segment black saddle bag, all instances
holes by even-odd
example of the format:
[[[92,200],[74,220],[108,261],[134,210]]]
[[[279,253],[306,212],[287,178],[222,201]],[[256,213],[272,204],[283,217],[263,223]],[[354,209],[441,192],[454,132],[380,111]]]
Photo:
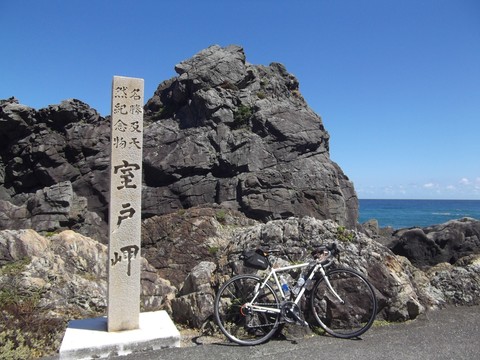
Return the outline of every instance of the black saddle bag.
[[[243,262],[244,266],[251,268],[262,270],[266,270],[269,266],[269,262],[267,257],[263,255],[263,251],[259,250],[245,250],[240,257],[240,259],[244,261]]]

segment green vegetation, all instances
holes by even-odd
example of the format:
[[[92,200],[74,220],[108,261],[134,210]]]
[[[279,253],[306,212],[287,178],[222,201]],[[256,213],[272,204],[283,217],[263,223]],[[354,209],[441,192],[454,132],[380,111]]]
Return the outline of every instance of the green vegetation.
[[[253,114],[253,108],[244,105],[240,105],[234,113],[234,124],[233,128],[236,129],[242,128],[247,126],[250,119]]]
[[[221,209],[216,212],[215,216],[218,222],[222,223],[223,225],[226,221],[226,216],[227,214],[225,210]]]
[[[311,328],[313,333],[317,335],[322,336],[327,334],[325,330],[322,327],[318,326],[312,326]]]
[[[168,118],[172,116],[174,114],[174,110],[166,106],[162,105],[160,105],[157,111],[152,115],[151,120],[155,121]]]
[[[355,238],[355,232],[347,229],[343,226],[339,226],[337,229],[336,238],[340,241],[345,242],[349,242],[354,240]]]
[[[258,91],[260,92],[256,92],[258,93],[256,94],[259,99],[264,99],[266,98],[266,94],[262,91]]]
[[[372,326],[375,327],[381,327],[388,326],[392,325],[392,323],[387,321],[388,320],[376,320],[374,321]]]
[[[210,255],[215,256],[218,252],[221,249],[217,246],[210,246],[208,249]]]
[[[0,270],[0,359],[7,359],[12,360],[37,358],[54,353],[59,348],[60,342],[65,326],[65,322],[48,314],[48,309],[40,304],[44,290],[39,288],[26,288],[21,282],[21,277],[27,266],[31,261],[30,257],[4,265]]]
[[[177,212],[178,215],[182,217],[186,214],[186,210],[184,209],[179,209]]]
[[[38,318],[29,324],[25,324],[25,320],[9,324],[2,323],[4,330],[0,332],[0,359],[17,360],[32,359],[41,357],[55,353],[60,346],[60,331],[57,329],[62,329],[62,334],[64,326],[63,322],[57,319],[51,320],[42,319],[40,322]],[[6,326],[14,326],[7,328]],[[31,320],[30,316],[28,319]]]
[[[0,276],[14,276],[18,275],[25,270],[26,266],[31,263],[31,258],[27,257],[23,258],[23,259],[4,265],[0,268]]]

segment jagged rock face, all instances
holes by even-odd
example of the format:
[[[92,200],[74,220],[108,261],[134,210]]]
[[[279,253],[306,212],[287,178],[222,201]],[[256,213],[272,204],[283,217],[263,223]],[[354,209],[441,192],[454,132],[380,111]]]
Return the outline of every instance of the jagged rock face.
[[[30,230],[6,230],[0,231],[0,267],[10,265],[16,262],[23,262],[22,267],[17,266],[17,273],[0,272],[0,283],[2,290],[14,285],[17,292],[27,293],[41,292],[41,305],[47,307],[51,313],[61,317],[71,312],[85,316],[95,313],[103,313],[106,307],[107,283],[107,266],[108,252],[106,246],[90,238],[81,235],[69,230],[64,231],[51,237],[44,237]],[[164,307],[169,308],[171,300],[175,297],[176,289],[167,281],[159,277],[156,270],[146,260],[142,258],[141,271],[141,304],[143,309],[156,309]]]
[[[249,217],[262,220],[308,215],[324,219],[329,218],[349,227],[355,227],[358,211],[357,199],[352,184],[337,165],[329,159],[328,136],[319,117],[307,105],[300,94],[297,80],[280,64],[274,63],[267,67],[248,64],[242,48],[235,46],[225,47],[213,46],[174,67],[179,76],[161,84],[145,107],[145,119],[149,124],[144,143],[146,198],[145,213],[160,214],[172,209],[189,207],[206,203],[215,203],[244,212]]]
[[[393,240],[389,246],[393,252],[399,255],[407,257],[413,264],[419,267],[431,266],[445,262],[453,264],[459,259],[466,256],[480,253],[480,221],[470,218],[464,218],[457,220],[452,220],[446,223],[422,228],[415,228],[403,229],[396,231],[393,235]]]
[[[106,240],[105,212],[108,188],[109,134],[109,123],[93,109],[78,100],[68,100],[56,105],[38,111],[20,104],[14,99],[0,102],[0,229],[32,228],[38,231],[53,231],[59,229],[71,228],[102,241]]]
[[[307,215],[322,219],[332,219],[340,224],[351,228],[355,227],[358,214],[358,201],[352,184],[337,165],[329,159],[329,137],[319,116],[310,109],[300,94],[298,81],[280,64],[274,63],[269,66],[254,66],[247,62],[242,48],[235,46],[225,47],[213,46],[175,66],[178,76],[162,83],[145,107],[143,212],[145,218],[208,203],[219,204],[227,208],[239,210],[251,218],[265,220]],[[0,229],[31,227],[39,231],[52,231],[59,228],[70,228],[105,242],[106,234],[110,127],[109,121],[79,100],[68,100],[38,111],[20,104],[14,98],[0,101],[0,211]],[[45,193],[51,193],[60,182],[65,192],[56,198],[72,199],[56,205],[55,212],[39,199]]]
[[[379,305],[378,318],[393,321],[413,319],[426,310],[446,304],[469,305],[480,304],[480,254],[463,257],[454,264],[442,263],[424,271],[413,266],[408,259],[394,254],[385,246],[361,233],[352,231],[344,232],[344,228],[330,220],[320,220],[309,217],[270,221],[264,224],[245,218],[241,213],[213,208],[192,208],[174,215],[156,216],[144,221],[141,282],[142,288],[141,305],[144,310],[167,309],[176,321],[199,328],[212,318],[214,296],[220,285],[235,274],[256,272],[243,266],[237,255],[244,249],[254,249],[260,246],[281,250],[275,261],[278,266],[310,259],[310,248],[336,241],[341,252],[336,264],[352,268],[366,275],[375,288]],[[51,311],[61,317],[73,313],[86,315],[91,312],[101,313],[105,312],[107,250],[105,245],[69,230],[50,237],[44,237],[31,230],[0,230],[0,288],[14,287],[23,293],[38,292],[42,294],[42,304],[55,304]],[[194,233],[195,241],[182,242],[185,232]],[[297,274],[291,273],[292,284]],[[17,261],[25,265],[13,266]],[[284,250],[289,256],[281,255]]]

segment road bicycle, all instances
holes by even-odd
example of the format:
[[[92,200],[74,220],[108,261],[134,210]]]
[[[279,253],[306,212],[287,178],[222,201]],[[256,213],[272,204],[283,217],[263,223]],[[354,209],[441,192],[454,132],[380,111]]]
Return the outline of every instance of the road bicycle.
[[[295,323],[304,326],[311,326],[315,331],[319,327],[332,336],[343,338],[358,337],[371,327],[377,312],[377,301],[373,287],[363,275],[351,269],[336,267],[334,260],[339,253],[338,246],[334,243],[327,246],[320,246],[312,253],[313,261],[276,268],[272,266],[270,258],[275,251],[269,250],[244,251],[239,259],[243,260],[245,266],[268,271],[264,278],[254,274],[243,274],[232,277],[220,287],[214,302],[214,313],[215,319],[222,333],[230,340],[241,345],[256,345],[267,341],[277,332],[282,324]],[[294,288],[284,278],[295,270],[302,270]],[[310,309],[306,322],[302,307]]]

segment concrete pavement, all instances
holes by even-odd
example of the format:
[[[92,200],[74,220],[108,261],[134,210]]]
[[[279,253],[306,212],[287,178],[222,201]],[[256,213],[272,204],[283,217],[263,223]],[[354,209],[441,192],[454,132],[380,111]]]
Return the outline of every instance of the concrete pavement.
[[[346,340],[334,338],[327,336],[315,336],[307,338],[290,338],[279,340],[271,340],[265,344],[251,347],[239,346],[228,342],[222,338],[208,344],[201,344],[206,340],[201,337],[192,340],[199,345],[179,348],[172,348],[133,354],[111,358],[117,360],[156,360],[160,359],[177,360],[209,360],[216,359],[239,360],[292,360],[325,359],[360,360],[364,359],[375,360],[385,359],[392,360],[407,360],[411,359],[434,360],[454,359],[465,360],[480,359],[480,306],[449,307],[445,309],[429,312],[412,321],[384,326],[374,326],[358,340]],[[43,359],[58,359],[58,355]]]
[[[424,360],[433,359],[480,359],[480,305],[470,307],[451,307],[443,310],[433,311],[421,316],[416,320],[405,323],[383,326],[376,326],[371,329],[358,340],[348,340],[338,339],[326,336],[315,336],[303,339],[294,339],[274,340],[262,345],[251,347],[238,346],[222,340],[212,344],[181,348],[164,349],[159,351],[123,356],[114,359],[121,360],[145,360],[158,359],[181,360],[206,360],[217,359],[240,360],[251,360],[255,359],[268,360],[343,359],[347,360],[374,359],[420,359]],[[201,343],[203,339],[199,338],[197,342]]]

